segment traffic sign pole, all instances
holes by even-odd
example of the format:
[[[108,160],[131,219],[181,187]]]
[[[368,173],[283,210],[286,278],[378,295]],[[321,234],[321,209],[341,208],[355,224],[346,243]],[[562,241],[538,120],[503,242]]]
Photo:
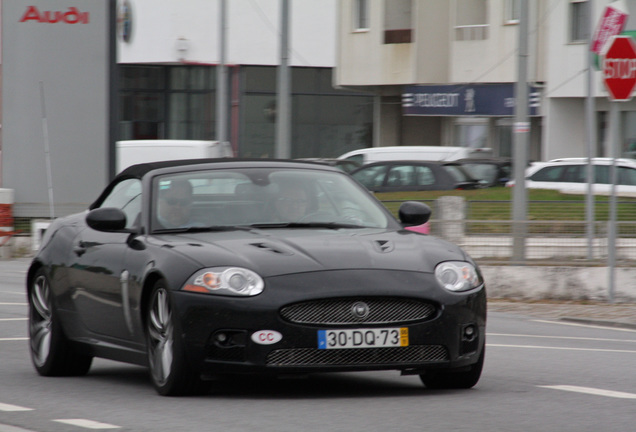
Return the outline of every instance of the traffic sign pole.
[[[602,63],[602,76],[610,101],[609,136],[608,142],[610,143],[612,162],[610,173],[611,181],[610,212],[608,232],[608,242],[609,302],[614,303],[616,252],[616,193],[617,173],[616,160],[620,155],[620,142],[619,138],[621,121],[620,109],[618,103],[630,100],[636,83],[636,45],[630,36],[614,36],[610,41],[607,46]]]

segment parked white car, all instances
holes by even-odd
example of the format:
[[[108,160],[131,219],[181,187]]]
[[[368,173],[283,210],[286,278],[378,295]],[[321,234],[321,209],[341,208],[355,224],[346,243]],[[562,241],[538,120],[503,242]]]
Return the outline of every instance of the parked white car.
[[[578,194],[587,194],[587,174],[588,158],[562,158],[544,162],[534,162],[526,171],[526,187],[530,189],[547,189],[558,190],[563,193]],[[636,159],[616,159],[617,174],[616,195],[626,197],[636,197]],[[593,193],[597,195],[611,195],[611,186],[610,170],[613,158],[591,158],[594,166],[594,176]],[[508,182],[506,186],[514,186],[514,180]]]

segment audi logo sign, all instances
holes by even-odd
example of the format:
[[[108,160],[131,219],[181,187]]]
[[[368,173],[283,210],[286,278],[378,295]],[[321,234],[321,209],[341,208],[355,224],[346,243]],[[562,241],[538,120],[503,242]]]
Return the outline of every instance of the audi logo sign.
[[[67,11],[41,11],[35,6],[28,6],[26,11],[19,22],[55,23],[78,24],[89,24],[89,12],[81,12],[75,7],[69,7]]]

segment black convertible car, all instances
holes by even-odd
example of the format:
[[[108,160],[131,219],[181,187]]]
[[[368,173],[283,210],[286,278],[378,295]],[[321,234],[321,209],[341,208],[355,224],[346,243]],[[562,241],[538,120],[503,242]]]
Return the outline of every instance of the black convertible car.
[[[403,227],[425,223],[431,211],[424,203],[404,202],[399,209],[400,224],[368,191],[341,170],[323,164],[269,160],[218,159],[159,162],[131,166],[118,175],[86,212],[56,219],[47,231],[27,273],[31,358],[38,373],[45,376],[86,375],[94,356],[148,366],[153,384],[160,395],[197,393],[214,376],[238,373],[295,374],[337,371],[398,370],[405,374],[418,374],[428,388],[470,388],[479,381],[485,356],[486,295],[484,281],[476,264],[459,247],[431,236],[408,231]]]

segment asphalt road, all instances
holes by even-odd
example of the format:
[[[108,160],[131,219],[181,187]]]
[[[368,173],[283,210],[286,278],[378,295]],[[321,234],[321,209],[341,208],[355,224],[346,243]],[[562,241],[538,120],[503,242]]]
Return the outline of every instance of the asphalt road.
[[[36,431],[41,432],[100,430],[140,431],[313,431],[566,431],[633,430],[636,408],[636,330],[589,325],[521,314],[517,312],[493,312],[489,314],[486,364],[481,380],[474,389],[459,391],[436,391],[424,389],[417,377],[400,375],[395,372],[344,373],[280,380],[251,378],[217,383],[208,395],[184,398],[166,398],[156,395],[143,368],[98,359],[87,376],[76,378],[43,378],[36,374],[29,360],[26,324],[27,309],[23,286],[27,260],[0,261],[0,432]]]

